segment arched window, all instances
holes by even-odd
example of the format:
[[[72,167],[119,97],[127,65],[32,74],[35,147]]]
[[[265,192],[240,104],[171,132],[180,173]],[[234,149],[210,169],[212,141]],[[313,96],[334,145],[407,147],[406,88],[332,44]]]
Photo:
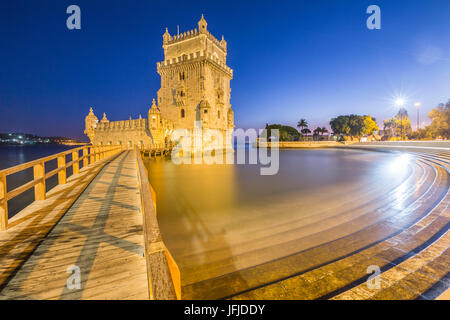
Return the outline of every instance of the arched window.
[[[181,109],[181,118],[185,118],[185,110],[183,109]]]
[[[218,119],[220,119],[220,111],[218,111]]]

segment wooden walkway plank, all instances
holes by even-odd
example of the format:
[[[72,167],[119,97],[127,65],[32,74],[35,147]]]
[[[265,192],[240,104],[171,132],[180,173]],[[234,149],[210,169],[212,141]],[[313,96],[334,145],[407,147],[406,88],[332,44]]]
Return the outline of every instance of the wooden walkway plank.
[[[37,201],[32,203],[9,220],[9,229],[0,233],[0,289],[4,286],[5,282],[17,271],[17,269],[49,232],[103,167],[108,159],[99,162],[81,169],[78,175],[73,175],[67,179],[67,183],[62,185],[58,185],[50,190],[47,194],[45,200]]]
[[[126,151],[109,163],[108,162],[68,210],[52,230],[18,271],[16,275],[8,282],[1,292],[1,299],[148,299],[148,286],[146,261],[143,255],[144,243],[142,216],[140,209],[140,195],[138,185],[136,157],[133,151]],[[80,271],[80,289],[70,289],[66,280],[74,274],[66,271],[75,265]]]

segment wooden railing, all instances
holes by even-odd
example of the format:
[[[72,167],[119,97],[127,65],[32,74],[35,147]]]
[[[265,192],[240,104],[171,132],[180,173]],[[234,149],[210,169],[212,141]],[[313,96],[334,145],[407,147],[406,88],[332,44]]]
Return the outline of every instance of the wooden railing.
[[[34,193],[35,201],[46,200],[46,180],[54,175],[58,174],[58,184],[65,184],[67,180],[67,174],[66,169],[72,166],[74,175],[78,174],[80,170],[80,161],[84,167],[102,160],[115,154],[122,150],[122,146],[84,146],[65,151],[60,153],[11,167],[0,171],[0,231],[8,230],[8,201],[16,197],[26,191],[34,187]],[[7,176],[33,167],[33,180],[30,181],[10,191],[7,190]],[[57,159],[57,168],[49,172],[45,172],[45,163]],[[72,154],[72,161],[66,163],[66,155]],[[82,156],[79,155],[82,150]]]
[[[138,175],[144,226],[145,253],[149,286],[149,297],[153,300],[172,300],[181,299],[181,281],[179,269],[175,261],[163,242],[158,223],[156,213],[156,198],[155,193],[148,180],[148,173],[143,162],[140,150],[136,146],[135,151],[137,159]]]

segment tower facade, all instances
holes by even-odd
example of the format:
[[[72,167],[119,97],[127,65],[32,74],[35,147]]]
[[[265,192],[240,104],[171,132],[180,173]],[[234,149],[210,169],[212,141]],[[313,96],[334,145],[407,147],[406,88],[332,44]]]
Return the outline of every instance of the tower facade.
[[[225,132],[231,132],[234,127],[234,117],[230,102],[231,94],[230,82],[233,77],[233,70],[226,65],[227,52],[227,44],[223,36],[220,41],[208,31],[206,21],[202,15],[197,28],[177,35],[172,35],[166,30],[163,37],[164,61],[157,63],[157,71],[161,77],[161,87],[157,93],[158,105],[161,111],[161,116],[172,121],[175,129],[192,129],[201,124],[202,129],[216,129],[223,133],[225,141],[231,141],[231,135]]]
[[[157,63],[157,71],[161,77],[161,86],[157,93],[157,101],[154,100],[148,114],[148,119],[133,119],[122,121],[109,121],[105,114],[100,122],[91,109],[85,120],[85,133],[90,138],[91,143],[103,145],[112,144],[121,144],[130,147],[137,145],[150,149],[165,146],[172,142],[172,134],[174,129],[187,129],[195,139],[202,138],[203,142],[202,148],[220,148],[231,149],[231,138],[234,125],[234,117],[230,102],[231,93],[230,82],[233,77],[233,70],[226,65],[227,49],[227,44],[223,36],[220,41],[208,31],[206,21],[202,15],[197,28],[177,35],[171,36],[167,29],[163,36],[164,61]],[[214,135],[209,146],[205,145],[205,132],[209,129],[213,129]]]

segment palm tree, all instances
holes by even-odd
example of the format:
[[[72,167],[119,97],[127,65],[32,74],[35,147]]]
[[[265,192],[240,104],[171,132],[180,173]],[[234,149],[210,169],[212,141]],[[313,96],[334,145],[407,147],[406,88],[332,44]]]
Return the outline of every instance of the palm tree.
[[[300,128],[302,133],[303,133],[305,127],[306,129],[308,126],[308,121],[307,123],[306,119],[300,119],[300,120],[297,125],[298,128]]]
[[[302,128],[301,133],[307,137],[308,135],[308,134],[312,133],[310,132],[312,131],[307,128],[304,129],[303,130]]]
[[[328,130],[324,127],[322,127],[321,130],[321,134],[323,137],[323,134],[328,133]]]
[[[318,127],[313,131],[314,135],[314,139],[321,140],[318,138],[322,131],[322,128]]]

